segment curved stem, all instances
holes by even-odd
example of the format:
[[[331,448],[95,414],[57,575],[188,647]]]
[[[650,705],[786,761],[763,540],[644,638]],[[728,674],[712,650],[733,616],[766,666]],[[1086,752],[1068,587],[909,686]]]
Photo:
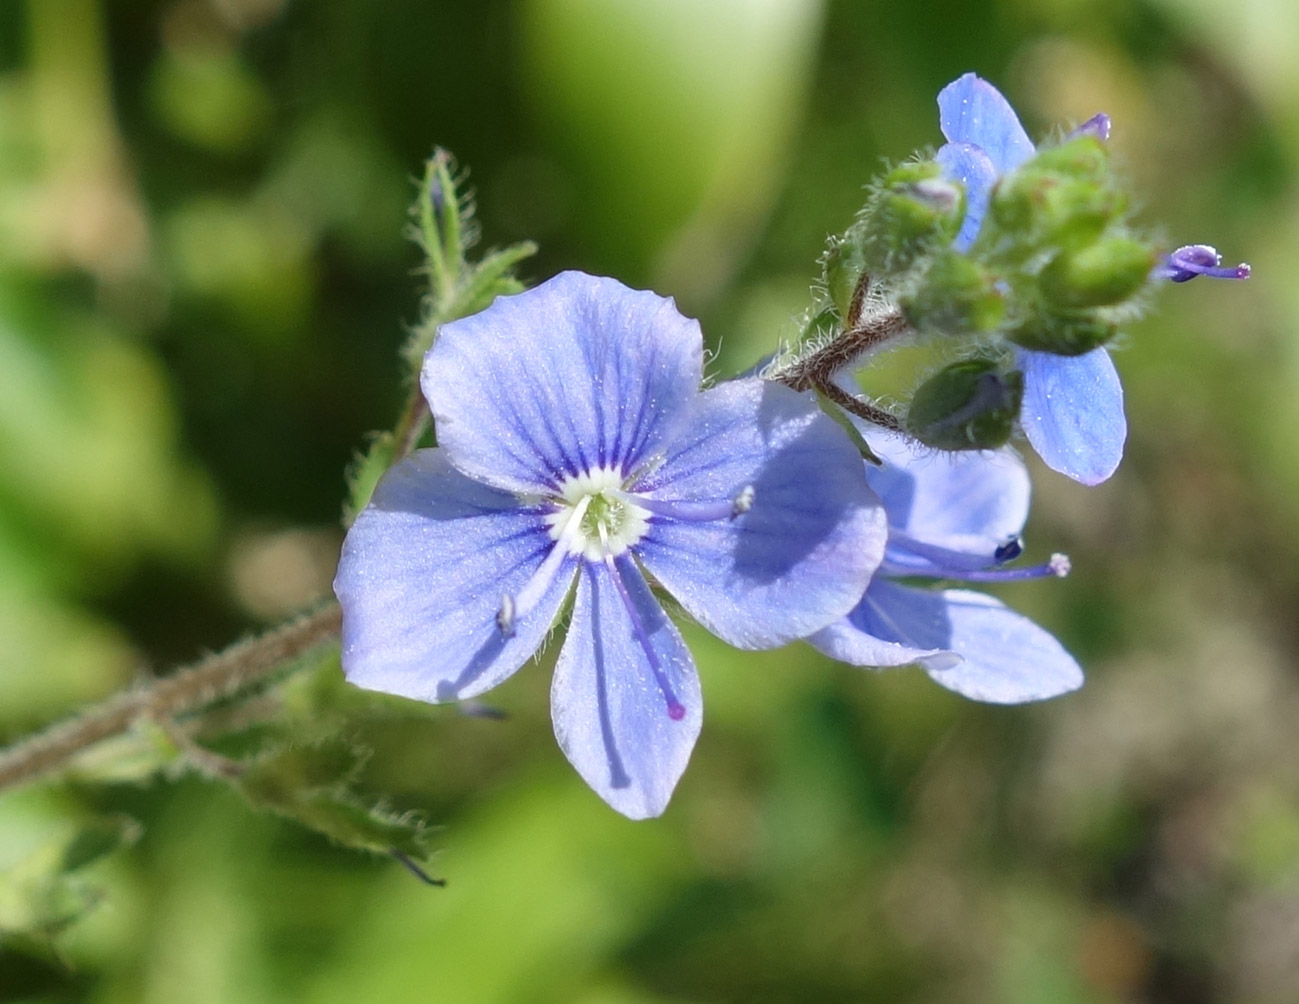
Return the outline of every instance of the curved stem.
[[[145,716],[161,721],[202,707],[263,679],[294,659],[337,638],[341,623],[341,611],[335,602],[322,609],[253,639],[245,640],[154,682],[116,695],[77,717],[55,725],[0,752],[0,791],[24,784],[61,768],[79,753],[98,742],[124,732]]]

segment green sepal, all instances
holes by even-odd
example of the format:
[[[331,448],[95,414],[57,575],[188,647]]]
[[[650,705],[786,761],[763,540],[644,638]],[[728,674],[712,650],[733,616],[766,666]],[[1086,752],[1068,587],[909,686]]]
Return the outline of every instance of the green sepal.
[[[1018,417],[1023,391],[1023,374],[1016,370],[1005,371],[993,360],[971,359],[948,365],[921,385],[912,398],[905,423],[907,431],[922,443],[938,449],[958,451],[998,448],[1008,442]]]
[[[1082,249],[1059,253],[1047,264],[1038,277],[1038,285],[1043,298],[1051,309],[1066,311],[1113,305],[1129,299],[1147,283],[1156,260],[1153,247],[1129,237],[1115,236],[1102,239]]]
[[[866,270],[866,262],[861,244],[847,236],[832,238],[822,258],[823,280],[826,292],[839,319],[847,321],[851,312],[852,303]]]
[[[1070,315],[1057,315],[1046,313],[1034,316],[1006,332],[1007,339],[1022,348],[1065,356],[1076,356],[1084,354],[1111,341],[1117,335],[1117,325],[1094,313],[1083,312]]]
[[[876,466],[882,465],[882,460],[872,449],[856,425],[845,411],[839,405],[819,391],[815,391],[816,395],[822,411],[843,429],[864,460]]]
[[[392,464],[395,456],[396,442],[392,433],[385,432],[375,436],[366,451],[355,459],[346,476],[348,490],[344,510],[344,526],[349,527],[368,503],[379,480]]]

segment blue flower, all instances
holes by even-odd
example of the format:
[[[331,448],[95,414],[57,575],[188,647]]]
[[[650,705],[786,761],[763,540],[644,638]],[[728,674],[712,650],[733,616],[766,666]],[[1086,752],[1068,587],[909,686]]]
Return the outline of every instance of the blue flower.
[[[1007,704],[1051,698],[1081,686],[1082,669],[1051,634],[983,592],[937,587],[943,581],[996,582],[1067,574],[1069,562],[1060,554],[1041,566],[1015,569],[1003,567],[1021,553],[1020,533],[1027,517],[1030,488],[1025,466],[1012,451],[943,453],[912,445],[892,434],[872,431],[869,442],[884,464],[868,468],[868,480],[882,500],[889,520],[884,560],[857,607],[846,617],[807,639],[831,657],[854,664],[879,667],[919,664],[941,685],[975,700]]]
[[[1121,461],[1127,431],[1120,380],[1107,350],[1102,347],[1074,357],[1016,348],[1016,358],[1026,380],[1019,422],[1032,445],[1049,467],[1087,485],[1106,481]],[[1034,147],[1008,102],[992,85],[969,72],[943,88],[938,97],[941,130],[948,141],[936,154],[948,177],[966,186],[968,211],[955,246],[967,249],[977,237],[996,179],[1033,157]],[[1206,245],[1188,245],[1173,252],[1155,271],[1155,275],[1180,283],[1200,275],[1222,278],[1245,278],[1250,274],[1247,264],[1223,269],[1216,250]],[[1074,131],[1107,140],[1111,121],[1100,113]]]
[[[768,648],[806,636],[850,611],[882,557],[886,528],[882,507],[866,485],[856,448],[809,396],[753,378],[701,390],[702,341],[698,323],[680,316],[671,300],[572,271],[517,296],[501,297],[483,313],[443,326],[423,365],[422,386],[436,420],[439,447],[417,452],[387,473],[347,536],[334,586],[343,610],[342,664],[348,680],[363,687],[433,702],[471,698],[504,681],[541,647],[571,592],[575,592],[568,634],[558,657],[551,694],[554,729],[563,752],[593,789],[619,812],[636,819],[662,813],[701,728],[701,690],[690,653],[648,586],[647,573],[708,629],[740,649]]]

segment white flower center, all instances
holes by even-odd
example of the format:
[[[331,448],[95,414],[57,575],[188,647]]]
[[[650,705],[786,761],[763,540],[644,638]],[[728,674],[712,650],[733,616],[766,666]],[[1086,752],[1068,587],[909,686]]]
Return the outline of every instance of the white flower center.
[[[593,561],[601,561],[607,556],[617,557],[637,543],[647,531],[650,512],[630,499],[618,471],[611,467],[601,467],[567,479],[560,485],[559,498],[552,499],[557,509],[546,517],[551,538],[565,548],[567,553]]]

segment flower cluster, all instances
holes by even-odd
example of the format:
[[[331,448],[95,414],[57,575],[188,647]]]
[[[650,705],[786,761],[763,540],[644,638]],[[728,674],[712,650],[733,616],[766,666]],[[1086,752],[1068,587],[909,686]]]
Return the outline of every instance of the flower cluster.
[[[1019,260],[1062,332],[1089,331],[1142,282],[1247,273],[1221,267],[1216,250],[1193,244],[1157,261],[1116,227],[1109,182],[1090,167],[1110,125],[1102,114],[1074,132],[1085,144],[1045,169],[1005,98],[969,73],[938,96],[945,144],[933,164],[897,170],[876,189],[868,223],[827,257],[825,315],[835,334],[801,363],[705,387],[701,330],[666,298],[572,271],[441,327],[423,362],[420,383],[435,422],[438,446],[418,450],[386,472],[348,533],[334,586],[343,610],[342,668],[358,686],[432,702],[465,700],[500,684],[536,654],[567,611],[568,629],[556,661],[550,701],[557,743],[583,778],[611,807],[634,819],[663,812],[702,727],[701,688],[692,657],[654,594],[660,588],[708,630],[739,649],[762,649],[802,639],[836,659],[872,668],[918,664],[939,684],[977,701],[1014,703],[1054,697],[1081,685],[1082,670],[1053,636],[987,594],[954,586],[1066,575],[1067,558],[1018,567],[1030,495],[1027,470],[1006,441],[1016,424],[1048,465],[1085,484],[1108,478],[1120,461],[1126,429],[1118,375],[1104,343],[1078,351],[1023,328],[1029,313],[1009,302],[1022,278],[1005,264]],[[842,379],[862,349],[928,325],[958,334],[998,332],[1012,318],[1013,367],[979,357],[949,367],[918,390],[906,422],[856,399]],[[917,278],[893,302],[879,302],[870,284],[877,267]],[[857,440],[821,409],[812,387],[853,414]],[[1038,212],[1041,200],[1065,200],[1055,219]],[[1044,229],[1062,244],[1043,250]]]

